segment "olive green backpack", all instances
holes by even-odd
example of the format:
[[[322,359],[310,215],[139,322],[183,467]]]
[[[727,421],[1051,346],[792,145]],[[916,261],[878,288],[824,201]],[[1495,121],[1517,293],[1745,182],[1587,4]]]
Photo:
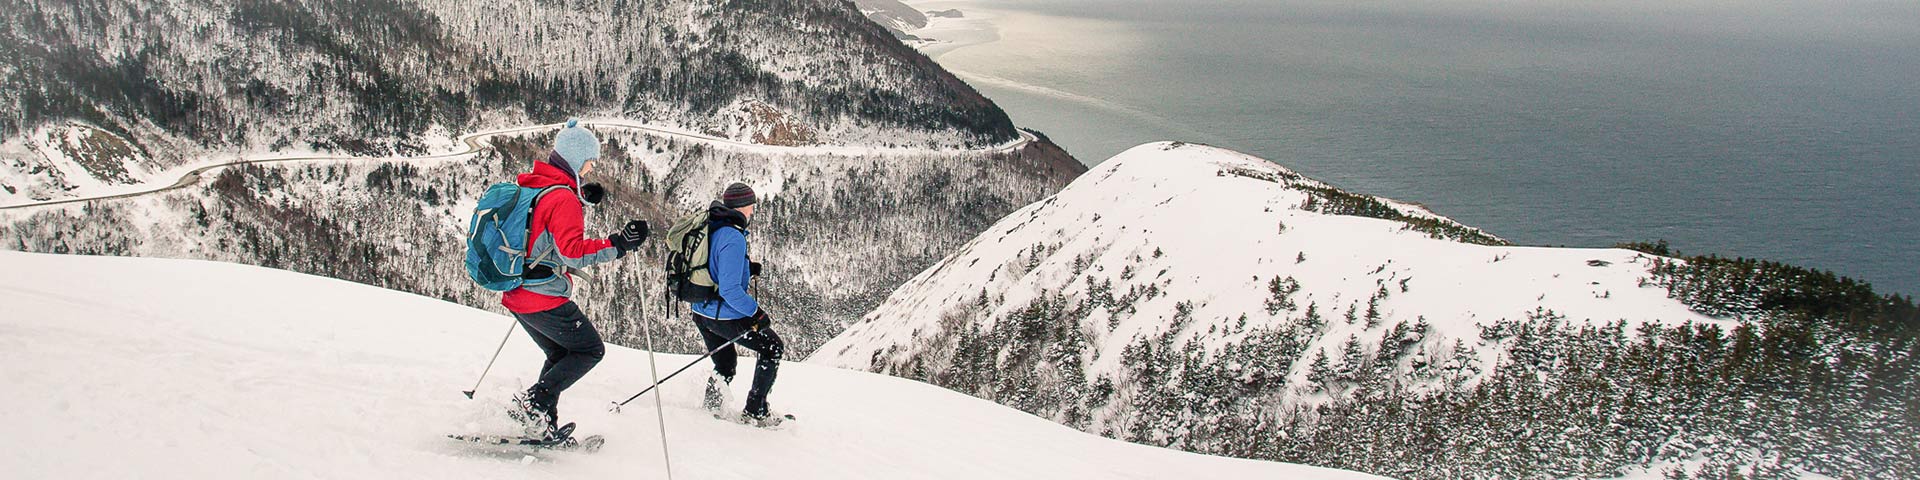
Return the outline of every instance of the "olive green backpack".
[[[668,249],[666,275],[668,289],[681,301],[691,303],[705,302],[719,298],[717,286],[708,268],[710,259],[709,241],[712,229],[709,225],[710,216],[706,209],[673,222],[666,239]]]

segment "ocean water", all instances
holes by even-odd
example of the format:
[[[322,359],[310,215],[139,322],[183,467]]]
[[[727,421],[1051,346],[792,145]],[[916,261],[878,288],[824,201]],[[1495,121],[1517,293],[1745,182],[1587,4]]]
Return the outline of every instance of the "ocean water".
[[[916,33],[942,41],[923,50],[1006,108],[1018,124],[1043,131],[1086,163],[1097,163],[1131,146],[1160,139],[1202,142],[1252,153],[1347,189],[1423,204],[1447,216],[1523,244],[1603,247],[1619,242],[1664,239],[1686,252],[1763,258],[1829,270],[1873,282],[1879,291],[1920,294],[1920,31],[1920,2],[1855,0],[1759,2],[1604,0],[1589,1],[975,0],[914,2],[923,9],[959,8],[969,16]]]

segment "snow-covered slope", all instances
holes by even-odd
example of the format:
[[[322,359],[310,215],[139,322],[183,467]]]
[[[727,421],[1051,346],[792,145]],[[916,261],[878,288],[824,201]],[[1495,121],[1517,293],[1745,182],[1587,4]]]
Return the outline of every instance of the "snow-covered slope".
[[[854,0],[854,4],[867,17],[896,35],[902,35],[913,30],[926,27],[928,23],[928,16],[917,9],[897,0]]]
[[[52,199],[81,190],[92,191],[139,183],[150,179],[157,166],[132,143],[117,135],[80,121],[46,125],[27,135],[0,139],[0,204],[11,204]]]
[[[1745,369],[1808,357],[1758,360],[1757,345],[1792,341],[1796,329],[1772,330],[1702,315],[1670,296],[1656,265],[1685,265],[1681,261],[1624,249],[1521,247],[1413,205],[1346,192],[1245,154],[1193,144],[1155,143],[1134,148],[1095,167],[1053,197],[1018,210],[895,291],[879,307],[817,350],[809,362],[919,379],[1005,404],[1090,432],[1137,442],[1218,454],[1335,466],[1413,478],[1607,477],[1660,462],[1712,457],[1714,465],[1788,472],[1814,456],[1787,454],[1772,438],[1822,438],[1804,431],[1848,424],[1785,413],[1766,421],[1698,415],[1704,405],[1781,401],[1763,388],[1700,389],[1701,385],[1753,385]],[[1870,451],[1888,438],[1864,437],[1850,444],[1806,443],[1836,452]],[[1857,455],[1843,469],[1889,462],[1892,456]]]
[[[658,475],[662,461],[652,402],[645,398],[615,415],[602,407],[646,385],[646,354],[614,347],[600,366],[565,396],[561,412],[588,432],[607,436],[607,448],[593,455],[462,444],[442,437],[447,433],[506,429],[502,399],[531,378],[539,354],[524,337],[512,339],[476,401],[461,396],[510,321],[502,316],[422,297],[330,279],[254,267],[199,261],[67,256],[0,252],[0,297],[9,312],[0,318],[0,375],[8,391],[0,419],[11,431],[0,443],[0,470],[11,478],[605,478]],[[1195,475],[1230,478],[1373,478],[1351,472],[1199,455],[1099,439],[998,405],[915,382],[797,363],[784,367],[774,404],[803,418],[787,430],[765,431],[714,420],[698,407],[695,374],[676,379],[665,388],[667,428],[677,478],[1175,478]],[[685,355],[660,355],[663,371],[691,360]]]
[[[986,329],[1052,295],[1090,304],[1077,319],[1088,338],[1089,377],[1112,374],[1122,368],[1123,350],[1141,338],[1172,334],[1174,343],[1197,339],[1213,349],[1247,338],[1248,328],[1295,323],[1311,309],[1325,322],[1307,348],[1336,353],[1349,335],[1374,340],[1398,323],[1424,324],[1432,329],[1418,346],[1433,354],[1445,353],[1445,339],[1478,337],[1480,325],[1530,316],[1543,307],[1570,318],[1595,321],[1713,321],[1666,297],[1666,290],[1646,283],[1651,256],[1629,250],[1523,247],[1467,243],[1438,237],[1461,235],[1498,240],[1413,205],[1375,198],[1395,216],[1429,221],[1433,228],[1387,219],[1325,213],[1350,195],[1261,159],[1209,146],[1156,142],[1131,149],[1095,167],[1056,196],[1014,212],[959,251],[904,285],[879,308],[819,351],[814,362],[874,371],[895,371],[920,362],[942,362],[925,350],[962,325]],[[1304,384],[1305,368],[1260,373]],[[1495,361],[1495,349],[1478,349],[1480,364]]]

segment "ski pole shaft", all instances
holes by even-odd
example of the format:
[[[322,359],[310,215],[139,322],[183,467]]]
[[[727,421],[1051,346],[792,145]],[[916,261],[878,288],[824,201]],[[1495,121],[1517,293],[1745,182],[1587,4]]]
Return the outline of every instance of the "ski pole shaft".
[[[514,323],[510,323],[508,331],[501,341],[495,352],[481,375],[473,389],[461,392],[468,398],[472,400],[477,390],[503,350],[505,343],[511,338],[514,328],[517,323],[517,319]]]
[[[615,408],[623,406],[658,387],[666,381],[694,366],[714,354],[721,349],[733,345],[738,340],[753,331],[749,330],[729,340],[720,346],[708,351],[688,364],[676,370],[645,389],[623,401],[615,403]]]
[[[663,457],[663,466],[668,480],[672,480],[671,458],[668,446],[667,435],[664,422],[664,411],[661,397],[655,394],[657,424],[659,428]],[[643,321],[643,330],[646,337],[650,374],[656,386],[660,382],[655,360],[655,350],[650,329],[649,323]]]

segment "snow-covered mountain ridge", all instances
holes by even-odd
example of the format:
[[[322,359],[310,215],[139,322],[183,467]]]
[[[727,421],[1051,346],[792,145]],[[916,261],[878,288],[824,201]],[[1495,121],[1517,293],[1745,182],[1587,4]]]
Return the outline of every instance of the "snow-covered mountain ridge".
[[[954,254],[907,283],[874,312],[823,348],[814,360],[858,369],[913,370],[913,365],[881,365],[873,361],[926,361],[930,358],[909,353],[916,338],[949,334],[955,316],[979,315],[981,330],[1053,294],[1072,300],[1097,297],[1087,318],[1106,320],[1089,326],[1092,375],[1112,374],[1122,367],[1122,353],[1135,339],[1169,334],[1176,343],[1199,339],[1211,350],[1247,339],[1246,325],[1285,323],[1312,311],[1325,320],[1318,339],[1305,347],[1336,352],[1349,334],[1374,339],[1397,323],[1424,324],[1427,332],[1441,338],[1476,338],[1480,325],[1528,317],[1543,308],[1571,318],[1597,322],[1720,322],[1693,312],[1649,282],[1652,256],[1625,249],[1581,249],[1480,245],[1439,238],[1456,231],[1477,238],[1495,238],[1408,203],[1377,199],[1395,217],[1418,219],[1421,223],[1325,213],[1331,187],[1256,157],[1196,144],[1158,143],[1140,146],[1095,167],[1057,195],[1013,213]],[[1304,368],[1254,373],[1304,383]],[[1474,351],[1471,364],[1492,364],[1496,351]],[[977,310],[983,290],[994,310]],[[1447,345],[1423,345],[1434,356]],[[1446,227],[1422,232],[1422,223]],[[1347,313],[1365,321],[1345,322]]]
[[[13,478],[605,478],[662,474],[661,442],[652,399],[644,398],[613,414],[604,407],[648,384],[646,353],[614,346],[596,369],[564,395],[561,413],[585,434],[605,435],[608,445],[593,455],[455,443],[446,433],[507,432],[506,396],[530,380],[542,357],[518,331],[473,401],[463,396],[511,319],[427,298],[325,278],[215,262],[52,255],[0,252],[10,274],[0,277],[0,297],[11,313],[0,318],[0,373],[12,393],[0,417],[15,433],[0,441],[0,468]],[[1363,479],[1378,477],[1329,469],[1197,455],[1097,438],[987,402],[914,382],[796,363],[784,366],[774,405],[802,418],[785,430],[765,431],[712,419],[699,403],[700,375],[681,375],[663,387],[667,435],[676,478],[1171,478],[1197,474],[1220,477]],[[662,371],[694,359],[684,355],[658,355]]]
[[[733,2],[592,0],[559,3],[446,0],[306,1],[280,0],[50,2],[31,0],[0,0],[0,114],[0,200],[15,200],[6,190],[35,190],[17,200],[36,199],[88,180],[46,175],[45,160],[25,145],[49,129],[77,123],[125,139],[134,180],[141,180],[136,163],[164,170],[217,153],[339,152],[360,155],[417,155],[433,149],[433,142],[492,126],[560,121],[570,116],[630,118],[757,143],[961,148],[997,144],[1017,138],[1013,125],[996,105],[922,55],[905,46],[844,0]],[[96,169],[102,182],[117,179],[110,171]]]
[[[891,33],[905,40],[913,38],[907,32],[928,26],[928,18],[926,14],[911,6],[896,0],[853,0],[854,4],[870,19],[885,28]]]
[[[1913,303],[1828,274],[1761,262],[1694,257],[1685,260],[1620,248],[1520,247],[1408,203],[1345,192],[1252,156],[1201,145],[1156,142],[1134,148],[1095,167],[1056,195],[1018,210],[895,291],[880,306],[817,351],[808,361],[903,376],[988,398],[1092,433],[1194,451],[1342,467],[1407,478],[1562,478],[1674,472],[1717,478],[1789,478],[1813,472],[1837,476],[1906,477],[1917,469],[1903,432],[1920,432],[1920,418],[1887,422],[1916,405],[1905,392],[1920,393]]]

